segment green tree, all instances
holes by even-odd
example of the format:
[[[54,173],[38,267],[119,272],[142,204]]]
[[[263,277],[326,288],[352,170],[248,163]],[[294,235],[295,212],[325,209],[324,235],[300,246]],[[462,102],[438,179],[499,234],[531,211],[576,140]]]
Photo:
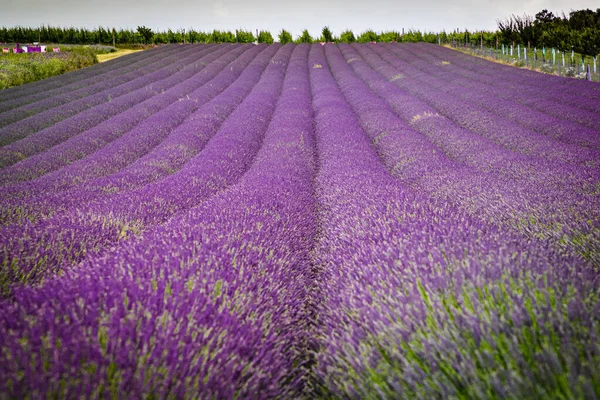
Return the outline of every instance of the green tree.
[[[401,41],[404,42],[418,42],[425,41],[425,39],[421,31],[417,30],[410,29],[403,35],[405,36],[401,36]]]
[[[272,44],[274,41],[274,39],[269,31],[260,31],[258,35],[258,39],[257,39],[259,43],[263,43]]]
[[[500,36],[502,44],[512,45],[510,44],[518,43],[520,40],[519,32],[516,23],[512,17],[504,20],[497,20],[498,28],[501,34]]]
[[[321,40],[324,42],[333,42],[334,40],[333,35],[328,26],[326,26],[322,28],[322,33]]]
[[[533,17],[526,14],[522,16],[513,16],[519,33],[520,41],[523,45],[528,46],[534,46],[534,47],[538,45],[538,38],[536,34]]]
[[[240,30],[236,30],[236,41],[240,43],[251,43],[255,41],[256,39],[252,33],[251,31],[246,31],[239,29]]]
[[[342,42],[347,43],[351,43],[356,42],[356,39],[352,31],[350,30],[345,30],[340,34],[339,41]]]
[[[578,30],[572,30],[572,39],[573,47],[576,52],[580,53],[585,56],[595,56],[600,54],[600,30],[591,28],[592,27],[587,27],[580,31]]]
[[[148,44],[152,39],[154,35],[151,29],[144,26],[138,26],[137,29],[138,34],[144,39],[145,44]]]
[[[213,31],[209,40],[209,42],[216,43],[235,43],[236,41],[236,37],[233,33],[229,31],[225,31],[213,30]]]
[[[298,43],[312,43],[313,41],[313,39],[309,33],[307,29],[304,29],[301,34],[296,41]]]
[[[368,30],[362,33],[361,33],[357,39],[358,43],[364,43],[375,42],[379,41],[379,35],[377,35],[377,33],[372,30]]]
[[[292,36],[290,32],[284,29],[282,29],[278,36],[279,43],[284,44],[292,42],[293,40]]]
[[[396,41],[397,42],[401,41],[401,36],[399,32],[393,31],[390,31],[386,32],[382,32],[379,36],[378,40],[382,42],[392,42]]]

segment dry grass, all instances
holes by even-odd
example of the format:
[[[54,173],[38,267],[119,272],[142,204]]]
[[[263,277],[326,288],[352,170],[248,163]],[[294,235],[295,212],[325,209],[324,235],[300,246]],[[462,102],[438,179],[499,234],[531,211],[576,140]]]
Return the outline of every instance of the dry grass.
[[[142,50],[120,49],[115,52],[106,54],[98,54],[97,56],[99,64],[100,63],[108,61],[125,55],[131,54],[137,52],[142,51],[144,50]]]

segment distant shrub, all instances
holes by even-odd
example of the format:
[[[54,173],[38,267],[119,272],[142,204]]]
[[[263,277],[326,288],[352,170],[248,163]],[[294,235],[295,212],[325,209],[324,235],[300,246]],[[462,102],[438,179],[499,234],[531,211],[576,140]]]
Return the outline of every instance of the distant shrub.
[[[137,29],[137,33],[144,39],[144,43],[146,44],[151,43],[154,34],[150,28],[143,26],[138,26]]]
[[[379,35],[378,41],[383,42],[392,42],[396,41],[397,42],[401,41],[402,38],[400,33],[395,31],[387,31],[389,32],[384,32]]]
[[[66,64],[67,71],[83,68],[94,64],[98,62],[95,51],[88,47],[74,47],[68,52],[69,58]]]
[[[522,60],[514,60],[513,63],[514,66],[519,67],[523,67],[525,66],[525,62]]]
[[[240,30],[236,30],[236,41],[240,43],[251,43],[255,41],[256,39],[252,33],[251,31],[246,31],[239,29]]]
[[[375,32],[372,30],[367,30],[359,35],[357,39],[358,43],[364,43],[375,42],[379,41],[379,35]]]
[[[405,36],[401,36],[401,41],[406,42],[420,42],[424,40],[423,34],[421,31],[409,29],[404,35]]]
[[[210,34],[205,32],[199,32],[192,29],[191,28],[188,34],[188,39],[190,43],[206,43],[210,36]]]
[[[298,43],[311,43],[313,42],[313,38],[312,37],[309,33],[307,29],[304,29],[301,34],[296,41]]]
[[[117,44],[116,47],[118,51],[118,49],[139,50],[144,50],[156,47],[156,44]],[[200,41],[201,44],[205,41]],[[198,43],[198,41],[195,42]]]
[[[552,65],[548,63],[545,63],[541,66],[540,70],[545,73],[553,73],[554,69]]]
[[[282,29],[278,36],[279,43],[284,44],[288,43],[293,42],[293,39],[291,33],[284,29]]]
[[[107,45],[90,45],[92,46],[88,46],[97,54],[107,54],[115,52],[118,50],[116,47]]]
[[[577,75],[577,71],[576,68],[572,67],[566,67],[564,71],[564,75],[570,77],[574,77]]]
[[[322,32],[321,41],[326,42],[333,42],[334,40],[333,34],[332,33],[328,26],[324,26],[326,27],[323,27]]]
[[[345,30],[340,34],[339,41],[342,42],[347,43],[351,43],[356,42],[356,39],[352,31],[350,30]]]
[[[213,31],[210,36],[208,42],[217,43],[235,43],[236,41],[236,37],[233,33],[229,31],[225,31],[213,30]]]
[[[274,38],[273,37],[269,31],[260,31],[258,35],[258,42],[260,43],[264,43],[271,44],[274,42]]]
[[[34,80],[44,79],[53,76],[61,74],[66,72],[67,68],[66,64],[59,59],[55,58],[51,58],[43,62],[32,62],[30,68],[36,79]],[[77,61],[77,65],[81,65],[81,61],[78,57]]]

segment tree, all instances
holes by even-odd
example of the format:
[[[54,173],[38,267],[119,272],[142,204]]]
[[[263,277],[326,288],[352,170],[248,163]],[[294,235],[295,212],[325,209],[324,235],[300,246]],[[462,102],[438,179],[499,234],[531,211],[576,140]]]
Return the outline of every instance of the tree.
[[[296,41],[298,43],[312,43],[313,41],[313,39],[309,33],[307,29],[304,29],[301,34]]]
[[[553,13],[548,11],[547,9],[543,9],[543,10],[536,14],[535,17],[535,23],[536,25],[552,23],[556,17],[555,17]]]
[[[258,35],[258,39],[257,39],[259,43],[263,43],[272,44],[274,41],[274,39],[269,31],[260,31]]]
[[[279,43],[284,44],[292,42],[293,40],[291,33],[284,29],[282,29],[278,36]]]
[[[138,34],[144,39],[145,44],[148,44],[152,39],[154,35],[151,29],[144,26],[138,26],[137,29]]]
[[[255,41],[256,39],[252,33],[251,31],[246,31],[239,29],[240,30],[236,30],[236,41],[240,43],[251,43]]]
[[[397,42],[401,41],[401,34],[395,31],[389,31],[387,32],[382,32],[379,36],[379,41],[384,42]]]
[[[595,56],[600,54],[600,30],[591,28],[592,27],[587,27],[580,31],[578,30],[572,30],[572,39],[573,47],[576,52],[580,53],[585,56]]]
[[[209,42],[216,43],[235,43],[236,41],[236,37],[231,31],[227,31],[213,30]]]
[[[323,42],[332,42],[334,41],[332,32],[330,30],[328,26],[326,26],[322,28],[322,36],[321,38]]]
[[[372,30],[368,30],[362,33],[361,33],[357,39],[359,43],[364,43],[375,42],[379,41],[379,35],[377,35],[377,33]]]
[[[589,28],[597,28],[599,21],[597,17],[595,12],[589,9],[573,11],[569,13],[569,24],[572,30],[580,31]]]
[[[342,42],[347,43],[351,43],[356,42],[356,39],[352,31],[350,30],[344,30],[340,35],[339,41]]]
[[[537,39],[536,32],[534,28],[534,19],[530,15],[524,14],[522,17],[513,15],[519,34],[520,40],[523,45],[532,46],[537,46]]]
[[[501,34],[500,39],[503,44],[514,44],[515,42],[519,42],[520,39],[518,30],[515,22],[512,17],[505,20],[497,20],[498,28]]]

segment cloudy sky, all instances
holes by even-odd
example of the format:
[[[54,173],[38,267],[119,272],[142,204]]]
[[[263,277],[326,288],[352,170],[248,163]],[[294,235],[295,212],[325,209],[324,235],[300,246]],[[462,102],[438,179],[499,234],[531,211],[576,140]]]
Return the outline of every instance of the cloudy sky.
[[[113,27],[134,28],[139,25],[144,25],[156,30],[190,28],[207,31],[215,29],[233,30],[240,28],[251,30],[260,29],[269,30],[275,35],[283,28],[290,30],[295,38],[305,27],[314,36],[319,35],[322,27],[327,24],[335,35],[345,29],[351,29],[356,33],[369,29],[380,31],[416,28],[422,30],[435,31],[467,28],[471,30],[496,28],[496,20],[505,18],[512,14],[534,14],[544,8],[557,13],[586,8],[597,9],[600,5],[598,0],[421,0],[414,1],[400,0],[304,0],[288,1],[266,0],[243,1],[231,0],[68,0],[0,0],[0,26],[12,26],[16,25],[33,26],[45,25],[94,27],[99,25]]]

